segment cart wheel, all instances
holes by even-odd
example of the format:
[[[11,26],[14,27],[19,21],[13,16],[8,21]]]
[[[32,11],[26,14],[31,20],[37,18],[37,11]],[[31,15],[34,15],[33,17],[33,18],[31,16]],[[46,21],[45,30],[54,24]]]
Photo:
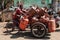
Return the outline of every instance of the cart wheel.
[[[45,36],[47,32],[46,31],[46,27],[43,23],[37,22],[33,24],[31,29],[32,35],[33,33],[33,36],[41,38]]]
[[[6,25],[6,27],[5,27],[7,31],[11,31],[14,30],[13,24],[8,22]]]

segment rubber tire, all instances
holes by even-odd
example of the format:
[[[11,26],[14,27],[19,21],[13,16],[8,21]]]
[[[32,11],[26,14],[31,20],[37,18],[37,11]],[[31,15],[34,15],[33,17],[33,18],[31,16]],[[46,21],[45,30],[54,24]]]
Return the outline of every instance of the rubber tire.
[[[32,24],[31,28],[31,32],[34,37],[40,38],[45,37],[45,36],[47,32],[46,27],[43,23],[37,22],[36,22]],[[33,33],[33,30],[32,30],[35,25],[43,25],[44,31],[43,35],[37,36]]]

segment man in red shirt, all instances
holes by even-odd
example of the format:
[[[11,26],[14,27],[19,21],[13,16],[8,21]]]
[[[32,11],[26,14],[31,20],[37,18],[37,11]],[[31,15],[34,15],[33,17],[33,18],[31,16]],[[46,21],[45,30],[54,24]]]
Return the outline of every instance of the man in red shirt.
[[[21,4],[20,4],[18,9],[17,7],[15,14],[13,16],[13,26],[17,25],[16,26],[19,28],[18,26],[20,25],[18,25],[20,21],[19,22],[20,16],[20,15],[24,13],[23,12],[22,8],[23,10],[23,5]],[[14,28],[14,26],[12,30],[13,32]]]

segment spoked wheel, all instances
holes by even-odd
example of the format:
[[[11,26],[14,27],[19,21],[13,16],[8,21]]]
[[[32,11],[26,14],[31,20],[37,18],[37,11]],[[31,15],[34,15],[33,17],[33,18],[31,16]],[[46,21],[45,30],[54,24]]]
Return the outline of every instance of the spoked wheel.
[[[13,24],[8,22],[6,25],[6,27],[5,27],[7,31],[12,31],[13,27]]]
[[[42,23],[36,22],[38,23],[34,23],[31,29],[32,34],[36,37],[40,37],[40,38],[45,36],[46,32],[46,26]]]

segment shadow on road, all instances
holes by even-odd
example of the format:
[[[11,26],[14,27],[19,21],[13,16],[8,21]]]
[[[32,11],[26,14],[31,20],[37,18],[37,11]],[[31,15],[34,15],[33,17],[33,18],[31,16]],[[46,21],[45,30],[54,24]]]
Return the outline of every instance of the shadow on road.
[[[56,32],[60,32],[60,29],[57,29]]]
[[[43,40],[48,39],[50,39],[50,36],[49,38],[50,34],[46,34],[46,36],[42,38],[37,38],[32,35],[31,32],[23,32],[11,33],[11,31],[7,32],[6,31],[3,33],[7,33],[4,35],[11,35],[11,37],[9,38],[13,39],[21,37],[25,39],[45,39]]]
[[[44,40],[48,39],[46,40],[50,39],[49,35],[50,37],[50,34],[46,34],[46,36],[42,38],[37,38],[32,35],[30,31],[26,32],[20,32],[12,33],[12,32],[10,29],[9,31],[5,31],[2,33],[6,33],[3,35],[11,35],[11,37],[9,38],[13,39],[21,37],[25,39],[44,39]],[[7,22],[6,27],[11,28],[8,26],[12,26],[10,25],[12,24],[8,23]],[[13,32],[18,31],[16,30],[14,31]]]

